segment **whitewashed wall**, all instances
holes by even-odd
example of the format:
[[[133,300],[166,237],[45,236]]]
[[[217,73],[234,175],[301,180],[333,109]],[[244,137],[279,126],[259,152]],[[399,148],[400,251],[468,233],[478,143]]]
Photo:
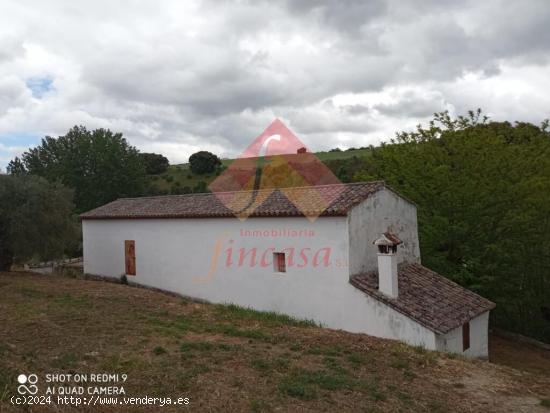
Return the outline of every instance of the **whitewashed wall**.
[[[416,206],[387,188],[381,190],[363,202],[353,208],[348,215],[349,227],[350,249],[349,253],[350,271],[352,275],[373,271],[377,268],[377,252],[372,243],[383,233],[389,230],[399,236],[403,243],[398,249],[398,262],[406,261],[420,263],[420,251],[419,244]]]
[[[322,217],[312,223],[302,218],[250,218],[242,223],[236,219],[158,219],[136,220],[83,220],[84,256],[84,272],[91,274],[118,277],[124,273],[124,240],[135,240],[137,276],[127,278],[134,282],[217,303],[232,303],[261,310],[276,311],[304,319],[311,319],[321,323],[326,327],[370,334],[375,336],[400,340],[432,349],[436,347],[435,334],[422,326],[349,285],[348,248],[348,226],[346,217]],[[226,249],[231,244],[235,250],[241,247],[250,249],[255,247],[262,251],[273,248],[279,251],[292,246],[298,249],[309,248],[313,251],[327,247],[332,249],[330,267],[288,267],[285,274],[275,273],[271,264],[267,268],[245,266],[224,267]],[[241,237],[240,232],[268,229],[314,230],[315,237]],[[216,242],[222,244],[215,274],[209,276],[216,252]],[[375,248],[370,242],[369,248]]]
[[[436,349],[440,351],[444,351],[456,353],[472,358],[488,358],[489,353],[488,344],[488,334],[489,312],[485,312],[470,321],[470,348],[464,352],[462,348],[463,344],[462,337],[462,326],[452,330],[443,336],[438,335],[436,341]]]

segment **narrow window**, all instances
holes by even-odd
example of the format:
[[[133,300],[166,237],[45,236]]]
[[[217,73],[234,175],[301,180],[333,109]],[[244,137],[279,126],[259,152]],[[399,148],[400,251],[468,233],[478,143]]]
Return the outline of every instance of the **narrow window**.
[[[467,323],[463,324],[462,329],[462,331],[463,351],[465,351],[470,348],[470,326],[468,321]]]
[[[286,266],[285,253],[275,252],[273,255],[274,271],[277,272],[282,272],[282,273],[286,272]]]
[[[135,245],[135,241],[131,240],[125,240],[125,271],[126,275],[131,275],[136,276],[136,268]]]

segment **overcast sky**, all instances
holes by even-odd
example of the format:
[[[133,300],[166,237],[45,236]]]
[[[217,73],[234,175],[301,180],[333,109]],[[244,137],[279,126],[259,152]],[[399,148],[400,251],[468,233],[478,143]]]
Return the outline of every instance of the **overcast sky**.
[[[38,143],[43,135],[60,136],[75,124],[123,132],[127,139],[141,150],[162,153],[174,163],[185,162],[191,153],[204,148],[225,157],[237,155],[277,116],[313,151],[374,144],[392,137],[394,133],[428,120],[433,112],[445,110],[458,114],[480,107],[495,120],[527,120],[538,124],[550,115],[550,1],[530,1],[392,1],[222,1],[87,1],[1,0],[0,5],[0,169],[17,154]]]

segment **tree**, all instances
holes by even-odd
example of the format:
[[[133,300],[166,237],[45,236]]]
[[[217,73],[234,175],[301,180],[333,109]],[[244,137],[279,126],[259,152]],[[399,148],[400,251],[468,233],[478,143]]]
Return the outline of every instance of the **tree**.
[[[190,168],[193,173],[198,174],[204,174],[211,173],[221,166],[221,160],[214,154],[210,152],[206,151],[200,151],[193,154],[189,159]]]
[[[77,222],[72,215],[73,206],[72,201],[72,191],[57,183],[50,183],[43,178],[27,175],[20,176],[8,175],[1,175],[0,180],[0,271],[8,270],[13,262],[22,262],[34,256],[40,259],[52,259],[61,256],[66,249],[73,247],[78,241],[79,236]]]
[[[52,182],[60,182],[75,191],[75,202],[77,212],[83,212],[121,197],[142,195],[145,188],[146,180],[145,167],[137,149],[129,145],[120,133],[114,133],[109,130],[101,129],[89,131],[84,126],[75,126],[66,135],[55,138],[48,136],[44,138],[39,146],[30,149],[22,155],[21,159],[17,158],[10,163],[8,169],[14,175],[25,173],[41,176]]]
[[[166,172],[169,166],[169,162],[167,158],[160,154],[152,153],[140,153],[139,157],[140,156],[145,166],[146,172],[149,175],[157,175]]]
[[[193,189],[193,192],[196,193],[204,193],[209,192],[208,189],[207,183],[203,181],[199,181]]]
[[[10,161],[10,162],[7,167],[7,172],[8,174],[17,175],[21,175],[26,173],[26,170],[24,165],[20,158],[16,157],[14,160]]]
[[[369,157],[364,158],[362,170],[354,175],[354,180],[383,179],[418,205],[419,232],[423,263],[455,281],[495,301],[498,307],[492,314],[492,321],[498,326],[550,342],[550,326],[545,318],[545,308],[550,308],[550,180],[550,133],[546,128],[527,123],[491,122],[479,110],[457,118],[451,118],[447,112],[437,114],[427,128],[419,126],[415,132],[398,133],[395,141],[372,150]]]

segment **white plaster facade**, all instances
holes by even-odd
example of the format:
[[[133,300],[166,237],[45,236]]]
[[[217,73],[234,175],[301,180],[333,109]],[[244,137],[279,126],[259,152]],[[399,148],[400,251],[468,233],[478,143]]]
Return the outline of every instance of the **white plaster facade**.
[[[478,358],[487,358],[489,353],[488,344],[489,311],[488,311],[470,320],[470,348],[464,351],[462,348],[462,328],[460,327],[454,329],[444,335],[440,335],[436,336],[436,348],[438,351],[442,351],[462,354],[467,357]]]
[[[249,218],[242,222],[235,218],[157,219],[83,219],[84,273],[118,278],[125,273],[125,240],[135,240],[136,275],[126,277],[132,282],[215,303],[231,303],[260,310],[273,311],[316,321],[327,327],[398,340],[432,349],[462,353],[454,331],[442,337],[415,321],[357,289],[348,282],[351,275],[376,268],[377,262],[376,250],[371,242],[389,228],[398,233],[404,242],[399,254],[399,260],[420,261],[415,206],[387,189],[382,189],[354,208],[346,217],[320,217],[313,222],[298,217],[275,217]],[[481,316],[472,321],[471,335],[479,337],[480,344],[472,345],[466,356],[487,357],[487,317]],[[272,260],[273,252],[287,252],[286,273],[275,272]],[[289,262],[292,247],[294,251],[294,263]]]

